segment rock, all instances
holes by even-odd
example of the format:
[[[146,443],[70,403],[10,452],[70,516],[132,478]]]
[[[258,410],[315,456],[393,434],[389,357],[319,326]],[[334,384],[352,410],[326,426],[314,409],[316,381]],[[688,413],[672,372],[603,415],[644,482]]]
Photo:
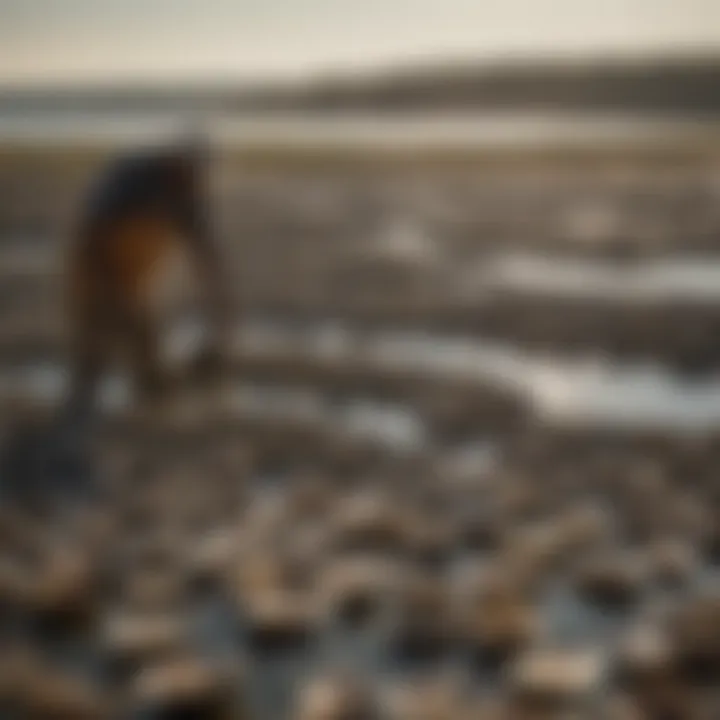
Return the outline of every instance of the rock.
[[[21,717],[30,720],[99,720],[112,717],[112,710],[106,697],[95,687],[81,677],[72,675],[50,666],[34,653],[12,653],[13,666],[3,667],[3,679],[7,680],[9,684],[0,683],[0,707],[10,710],[11,717]]]
[[[248,716],[242,706],[242,696],[235,673],[215,667],[192,657],[179,656],[142,669],[134,679],[130,691],[130,706],[134,711],[143,713],[144,718],[176,718],[204,720],[240,720]]]
[[[95,557],[107,550],[117,539],[117,527],[118,521],[114,512],[104,508],[95,508],[90,512],[84,513],[81,517],[76,519],[77,531],[76,536],[90,554]]]
[[[511,523],[524,521],[535,516],[542,506],[543,498],[538,487],[535,483],[529,483],[526,478],[515,478],[509,477],[510,482],[505,482],[497,488],[497,505],[493,510],[504,520]]]
[[[43,568],[37,573],[32,591],[33,598],[32,607],[42,625],[48,629],[61,630],[73,629],[89,622],[96,608],[95,587],[95,570],[89,554],[77,548],[61,547],[53,550]]]
[[[621,685],[625,688],[631,690],[657,682],[666,682],[672,677],[674,670],[674,658],[670,641],[666,633],[656,624],[644,623],[631,629],[621,641],[615,661],[615,673]]]
[[[20,704],[20,717],[41,720],[98,720],[112,717],[112,709],[106,699],[92,687],[80,681],[59,675],[49,675],[37,680],[33,691],[28,693]]]
[[[490,572],[480,579],[480,588],[470,589],[462,599],[462,635],[477,658],[483,664],[497,665],[504,662],[523,648],[535,637],[539,629],[539,619],[533,606],[524,596],[512,577],[495,572]]]
[[[504,525],[498,517],[491,512],[472,509],[464,509],[460,508],[460,516],[456,520],[458,527],[459,542],[469,550],[482,551],[493,551],[499,547],[503,539],[505,531]]]
[[[554,572],[560,569],[565,553],[565,540],[559,527],[553,522],[544,522],[523,529],[510,536],[499,557],[498,564],[502,566],[506,574],[514,579],[516,584],[528,592],[535,592],[541,589]]]
[[[320,591],[325,612],[329,614],[335,614],[344,619],[351,621],[362,621],[380,612],[398,588],[398,569],[395,563],[375,558],[362,558],[352,557],[347,559],[340,558],[325,568],[320,581]]]
[[[646,720],[646,717],[636,703],[632,699],[621,694],[614,694],[603,702],[601,708],[599,716],[602,720]]]
[[[7,552],[14,552],[25,553],[29,556],[35,557],[44,555],[48,549],[48,534],[46,522],[10,506],[0,506],[0,539],[3,544],[3,550]]]
[[[614,608],[624,608],[636,601],[641,593],[646,573],[646,569],[640,558],[630,553],[617,550],[586,560],[576,573],[575,579],[576,587],[579,593],[593,603]]]
[[[303,538],[299,537],[297,547],[290,540],[287,544],[276,543],[258,547],[253,545],[245,548],[238,561],[238,566],[235,576],[231,580],[240,604],[258,594],[290,592],[307,592],[314,586],[317,559],[309,554],[303,544]]]
[[[290,542],[292,547],[290,552],[299,568],[303,568],[308,572],[307,580],[316,570],[321,560],[329,554],[332,541],[331,535],[332,531],[327,520],[319,519],[303,522],[294,528]]]
[[[237,531],[230,529],[218,530],[206,534],[197,541],[189,543],[188,551],[185,562],[185,568],[188,575],[188,580],[194,589],[201,590],[208,588],[212,589],[220,585],[222,580],[236,559],[239,548],[239,540]]]
[[[465,699],[458,684],[454,678],[440,676],[404,685],[398,688],[394,688],[385,704],[388,709],[388,715],[394,720],[456,720],[466,717],[470,720],[467,710]]]
[[[374,693],[364,683],[357,679],[344,677],[321,677],[310,682],[301,692],[296,715],[297,720],[383,720],[378,700],[374,697]]]
[[[1,557],[0,562],[0,601],[4,608],[25,609],[32,606],[34,602],[34,587],[32,570],[27,563],[23,563],[17,557]]]
[[[10,708],[16,706],[22,698],[28,687],[36,676],[39,662],[36,652],[26,644],[5,639],[3,645],[3,651],[0,655],[0,708]]]
[[[130,569],[126,572],[122,584],[122,599],[130,607],[139,612],[158,612],[169,611],[181,605],[185,598],[187,579],[184,574],[172,568],[154,569],[141,567],[134,570]]]
[[[706,543],[713,533],[713,520],[712,511],[701,497],[687,493],[682,493],[670,499],[667,527],[666,531],[684,539],[689,543],[700,545]]]
[[[410,557],[430,567],[442,566],[450,557],[455,548],[456,540],[456,534],[453,526],[449,519],[443,517],[439,517],[437,512],[433,515],[426,513],[411,513],[405,523],[405,541]]]
[[[703,682],[720,683],[720,595],[716,592],[708,592],[684,602],[668,619],[668,630],[673,648],[677,665],[683,675],[694,682]]]
[[[348,498],[339,504],[335,521],[334,535],[336,548],[343,551],[367,551],[390,552],[404,548],[405,534],[404,520],[395,503],[381,492],[365,491]]]
[[[91,458],[85,434],[73,436],[70,430],[35,418],[25,418],[20,420],[3,442],[0,452],[0,496],[5,504],[15,504],[32,512],[46,513],[57,503],[81,502],[91,497],[97,489],[93,472]]]
[[[443,581],[427,573],[411,572],[402,581],[398,594],[397,616],[393,633],[395,651],[406,660],[423,660],[436,658],[448,649],[452,642],[456,641],[458,628],[452,613],[451,601]]]
[[[716,566],[720,565],[720,510],[717,510],[714,516],[708,536],[704,545],[704,555],[708,562]]]
[[[659,541],[649,548],[647,560],[649,566],[648,571],[649,577],[664,586],[676,587],[684,584],[690,580],[698,565],[698,557],[692,545],[682,541],[670,539]]]
[[[289,490],[288,504],[290,512],[295,519],[321,520],[331,509],[336,499],[331,484],[326,478],[310,476],[298,479]]]
[[[292,512],[287,497],[278,493],[274,493],[259,498],[250,506],[243,520],[242,533],[242,546],[249,548],[265,548],[278,542],[293,524]]]
[[[138,614],[119,612],[107,617],[100,630],[100,643],[112,672],[122,677],[133,673],[139,668],[158,658],[177,652],[186,646],[189,636],[189,628],[184,618],[174,615],[152,613]]]
[[[277,591],[269,591],[255,595],[245,603],[245,613],[248,626],[249,641],[254,649],[269,652],[289,649],[304,645],[311,639],[319,624],[319,614],[317,606],[307,594]]]
[[[639,688],[627,698],[623,706],[624,711],[630,714],[631,720],[638,718],[642,720],[660,718],[668,718],[672,720],[684,720],[688,718],[694,720],[711,720],[716,717],[716,713],[703,713],[702,704],[681,682],[674,678],[669,681]]]
[[[524,652],[509,670],[509,685],[514,698],[521,706],[529,708],[571,708],[578,709],[587,708],[599,692],[605,677],[606,665],[604,659],[595,651],[571,649],[538,648]]]
[[[582,504],[558,519],[558,530],[563,540],[564,549],[568,552],[580,552],[595,548],[610,537],[613,530],[613,524],[608,512],[596,504]]]

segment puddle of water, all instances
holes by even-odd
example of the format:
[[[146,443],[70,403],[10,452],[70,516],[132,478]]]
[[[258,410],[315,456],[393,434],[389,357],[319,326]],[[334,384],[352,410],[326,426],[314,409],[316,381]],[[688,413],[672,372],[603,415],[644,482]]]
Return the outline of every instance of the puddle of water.
[[[427,434],[424,423],[412,409],[398,404],[375,402],[368,399],[347,399],[339,408],[335,401],[321,391],[305,388],[296,388],[240,383],[225,396],[228,409],[253,417],[274,420],[295,420],[309,423],[335,425],[354,437],[366,439],[397,449],[416,449],[422,446]],[[67,375],[60,366],[48,363],[24,367],[0,375],[0,394],[12,396],[18,393],[27,394],[51,403],[59,402],[67,385]],[[110,413],[119,412],[128,407],[132,398],[132,389],[129,379],[121,375],[113,375],[103,383],[100,393],[100,404]],[[179,400],[177,414],[192,413],[194,400],[190,400],[189,405]]]
[[[397,450],[418,450],[426,440],[427,432],[422,420],[412,408],[398,404],[379,402],[367,399],[348,399],[340,402],[319,391],[255,385],[241,385],[232,392],[231,407],[251,415],[274,418],[290,418],[320,424],[335,425],[353,437],[372,441]]]
[[[330,356],[335,362],[356,361],[360,355],[374,371],[405,369],[496,386],[527,401],[529,409],[548,422],[567,422],[616,426],[656,427],[683,430],[703,430],[720,426],[720,377],[692,382],[652,365],[616,364],[591,360],[579,361],[529,353],[514,347],[473,338],[445,337],[420,332],[382,332],[365,336],[359,344],[348,327],[328,322],[301,328],[256,321],[237,331],[236,347],[247,350],[302,351],[322,362]],[[340,413],[320,391],[259,386],[239,385],[230,396],[231,407],[267,416],[290,416],[315,421],[341,422],[347,430],[363,437],[382,437],[399,446],[419,445],[425,438],[419,419],[407,408],[368,401],[349,405]],[[5,371],[0,378],[0,392],[5,395],[27,392],[51,401],[58,399],[68,379],[61,368],[47,363]],[[110,409],[122,408],[130,398],[129,384],[121,377],[112,378],[103,386],[102,401]],[[192,325],[181,327],[170,341],[172,356],[183,355],[195,345],[198,336]]]
[[[528,385],[528,394],[533,405],[541,416],[557,421],[612,426],[636,426],[682,430],[699,430],[720,426],[720,380],[697,382],[684,381],[657,368],[640,366],[608,367],[596,364],[587,366],[547,368],[532,378]]]
[[[415,449],[421,447],[426,438],[426,428],[421,419],[414,413],[399,405],[373,403],[366,401],[359,401],[350,404],[345,412],[343,425],[349,429],[352,435],[386,443],[395,448]]]
[[[40,363],[2,370],[0,374],[0,394],[5,397],[30,396],[36,399],[51,403],[59,402],[67,388],[68,376],[64,368],[57,364],[50,362]],[[132,392],[129,380],[121,375],[112,375],[103,382],[100,390],[101,404],[104,408],[112,412],[126,407],[130,403]]]
[[[529,255],[512,255],[485,262],[481,268],[473,273],[477,286],[493,290],[530,292],[562,298],[585,298],[617,303],[659,301],[707,302],[720,300],[720,262],[716,257],[700,258],[680,258],[646,261],[639,265],[620,266],[593,260],[560,259]]]
[[[547,634],[561,643],[570,645],[593,644],[603,644],[608,650],[622,634],[630,622],[631,616],[627,614],[605,611],[581,600],[574,591],[562,582],[548,591],[542,607]]]
[[[386,343],[381,352],[395,360],[399,357],[423,366],[496,384],[527,399],[532,408],[547,421],[582,423],[601,425],[668,428],[680,430],[697,430],[720,426],[720,377],[701,382],[683,380],[674,374],[651,365],[631,364],[612,364],[595,361],[564,361],[557,358],[529,354],[511,347],[470,340],[439,342],[435,339],[414,337]]]

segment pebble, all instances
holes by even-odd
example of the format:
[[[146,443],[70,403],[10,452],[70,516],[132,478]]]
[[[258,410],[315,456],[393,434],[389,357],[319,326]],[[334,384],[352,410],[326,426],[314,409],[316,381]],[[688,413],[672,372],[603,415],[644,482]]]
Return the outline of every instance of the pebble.
[[[33,600],[32,605],[35,612],[43,623],[50,623],[53,627],[65,629],[71,626],[88,623],[96,608],[94,595],[95,585],[95,574],[90,555],[77,548],[68,548],[60,547],[51,552],[44,565],[38,572],[32,587]]]
[[[677,663],[684,675],[694,681],[720,684],[720,595],[717,591],[713,592],[708,591],[683,602],[671,615],[668,622],[668,627]]]
[[[675,666],[673,650],[668,635],[659,624],[650,622],[641,622],[629,629],[621,640],[615,656],[613,674],[618,684],[625,690],[631,693],[650,691],[659,684],[665,684],[674,680]]]
[[[439,676],[404,684],[400,687],[392,688],[384,704],[388,711],[388,716],[394,720],[457,720],[462,717],[470,720],[468,713],[467,700],[456,678],[439,674]]]
[[[512,656],[516,654],[536,637],[540,629],[540,620],[535,606],[527,600],[512,578],[496,571],[488,574],[477,591],[469,593],[463,600],[463,628],[462,635],[481,663],[493,665],[504,662]]]
[[[679,587],[690,581],[697,569],[699,562],[698,556],[692,544],[677,539],[668,539],[659,541],[648,549],[649,576],[662,586],[671,587]]]
[[[606,661],[597,651],[580,649],[535,648],[525,652],[514,662],[509,671],[509,686],[514,697],[521,705],[531,707],[549,707],[559,709],[571,707],[577,708],[588,707],[600,691],[606,672]]]
[[[624,608],[637,600],[642,591],[645,580],[646,568],[639,557],[629,552],[619,550],[601,554],[599,557],[585,559],[575,574],[576,587],[580,594],[596,604],[615,608]]]
[[[380,703],[370,688],[357,678],[337,677],[329,676],[311,680],[301,691],[298,703],[297,720],[383,720]]]
[[[186,577],[180,572],[170,568],[160,568],[156,569],[139,567],[140,568],[128,570],[120,589],[122,598],[126,605],[140,611],[162,611],[179,605],[183,601],[186,588]]]
[[[327,565],[322,572],[320,586],[321,601],[326,613],[352,621],[362,621],[380,613],[398,589],[401,568],[391,561],[370,557],[354,557],[346,558],[340,557]]]
[[[382,493],[369,490],[347,498],[338,506],[335,521],[335,542],[338,550],[391,552],[403,549],[405,544],[405,533],[404,518],[391,498]]]
[[[709,551],[705,530],[692,531],[703,493],[711,494],[712,483],[683,470],[691,501],[669,512],[678,487],[667,472],[646,471],[629,489],[624,486],[634,446],[604,448],[602,462],[585,465],[583,444],[559,433],[547,442],[545,459],[526,461],[509,438],[502,453],[510,468],[485,468],[460,479],[439,479],[436,468],[387,459],[372,471],[339,476],[321,462],[286,478],[242,479],[235,507],[201,498],[230,480],[211,478],[201,487],[196,468],[149,477],[119,495],[117,505],[96,514],[32,525],[0,515],[0,599],[9,611],[0,633],[12,631],[16,610],[101,620],[96,637],[78,624],[68,638],[74,676],[36,662],[38,686],[67,682],[79,698],[91,684],[83,674],[96,657],[102,677],[131,692],[126,701],[156,717],[252,717],[225,692],[208,690],[223,673],[202,654],[245,655],[257,681],[247,688],[252,695],[277,681],[284,705],[292,688],[330,663],[349,661],[358,674],[381,668],[373,682],[335,675],[314,681],[299,696],[292,717],[380,717],[395,720],[593,720],[647,720],[716,720],[706,695],[718,682],[720,636],[712,591],[702,597],[695,588],[707,581],[702,554]],[[554,602],[568,581],[590,605],[572,598],[568,627],[581,647],[555,646],[554,623],[543,624],[546,598]],[[460,666],[468,686],[444,680],[443,671]],[[588,615],[612,623],[612,632],[601,637]],[[43,634],[39,649],[50,654],[57,638]],[[586,656],[600,655],[602,668],[593,676]],[[96,696],[99,718],[109,705],[101,692]],[[0,699],[13,695],[0,677]],[[643,531],[623,534],[628,519]],[[660,492],[661,513],[649,503]],[[541,487],[535,463],[548,477]],[[626,611],[620,616],[604,612],[612,606]],[[233,681],[241,696],[246,684]],[[182,693],[193,684],[192,699]]]
[[[11,712],[11,716],[31,720],[99,720],[112,717],[112,708],[109,700],[96,686],[79,676],[73,675],[51,666],[37,655],[24,653],[20,655],[12,654],[13,666],[2,669],[7,673],[8,686],[3,688],[0,682],[0,697]]]
[[[129,691],[129,704],[132,709],[143,712],[147,718],[194,718],[198,720],[239,720],[250,717],[243,708],[240,681],[236,674],[213,666],[199,659],[182,655],[143,668],[134,678]]]
[[[190,630],[184,617],[176,615],[151,613],[147,614],[139,614],[120,611],[108,615],[100,627],[99,642],[112,674],[121,678],[152,661],[156,658],[164,657],[185,648],[190,638]]]
[[[244,606],[245,620],[247,624],[249,640],[253,648],[262,651],[284,650],[305,645],[312,637],[318,628],[320,619],[319,606],[310,595],[297,593],[276,591],[255,594]]]
[[[393,630],[394,646],[398,654],[408,660],[415,659],[419,660],[435,658],[445,652],[458,637],[458,627],[444,581],[428,573],[409,571],[403,578],[398,594],[397,613]]]
[[[678,673],[677,660],[670,638],[663,628],[655,624],[639,624],[630,631],[619,648],[615,663],[614,675],[617,683],[627,695],[627,705],[634,707],[640,718],[649,717],[694,717],[689,712],[689,697],[681,677]]]
[[[227,575],[233,564],[237,559],[239,547],[239,532],[233,528],[215,530],[205,534],[200,539],[194,539],[187,543],[187,551],[184,564],[189,583],[196,588],[216,587],[220,585],[223,577]]]

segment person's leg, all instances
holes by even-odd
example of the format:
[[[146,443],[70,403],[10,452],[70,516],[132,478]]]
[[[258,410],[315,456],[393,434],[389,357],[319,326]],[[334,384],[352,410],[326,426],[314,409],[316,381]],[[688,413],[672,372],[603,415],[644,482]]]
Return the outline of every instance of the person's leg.
[[[130,343],[131,359],[136,389],[139,399],[143,403],[151,403],[161,400],[167,396],[171,386],[171,381],[168,371],[163,367],[160,354],[160,335],[155,318],[149,313],[140,308],[135,308],[128,313],[127,320],[128,335]]]
[[[74,424],[87,420],[97,411],[98,393],[99,385],[109,359],[109,344],[112,328],[112,319],[99,304],[91,308],[87,308],[80,316],[75,318],[75,325],[71,338],[69,365],[69,387],[67,396],[61,411],[63,416]]]

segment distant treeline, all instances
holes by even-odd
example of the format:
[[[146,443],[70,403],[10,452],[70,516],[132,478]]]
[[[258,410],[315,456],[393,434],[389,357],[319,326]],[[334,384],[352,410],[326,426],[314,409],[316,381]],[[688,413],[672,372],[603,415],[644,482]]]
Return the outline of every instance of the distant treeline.
[[[0,110],[31,111],[43,110],[94,111],[201,110],[213,112],[227,112],[247,110],[348,111],[409,111],[522,110],[643,112],[705,114],[720,114],[720,54],[716,57],[686,59],[567,63],[519,63],[493,66],[459,63],[385,71],[363,76],[340,75],[302,84],[254,88],[211,85],[188,87],[41,88],[0,90]]]

